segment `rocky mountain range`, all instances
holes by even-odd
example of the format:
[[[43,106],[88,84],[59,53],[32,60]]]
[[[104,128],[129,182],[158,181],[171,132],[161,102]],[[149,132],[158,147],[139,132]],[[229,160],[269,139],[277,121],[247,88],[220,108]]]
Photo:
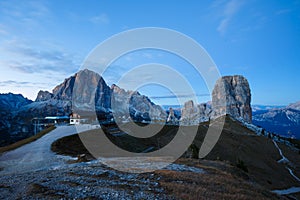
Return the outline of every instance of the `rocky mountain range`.
[[[22,124],[18,124],[20,123],[14,121],[14,116],[18,113],[19,109],[27,105],[32,103],[32,101],[26,98],[25,98],[20,94],[15,94],[10,93],[6,94],[0,94],[0,145],[4,145],[7,144],[7,141],[11,134],[19,133],[17,132],[22,129]]]
[[[64,82],[55,87],[51,93],[47,91],[40,91],[37,96],[36,101],[21,108],[22,112],[30,111],[33,115],[42,117],[52,115],[60,116],[65,115],[69,115],[73,110],[78,111],[93,112],[97,111],[98,112],[109,113],[113,111],[121,113],[120,116],[124,117],[124,116],[130,109],[130,114],[132,118],[138,117],[143,119],[144,115],[148,120],[147,113],[156,113],[156,115],[162,117],[166,115],[165,111],[151,102],[149,98],[135,91],[126,91],[115,85],[108,86],[100,75],[92,71],[85,69],[64,80]],[[129,107],[126,107],[126,101],[129,100]],[[116,105],[112,108],[112,104]]]
[[[279,108],[283,108],[287,106],[273,105],[267,105],[253,104],[255,105],[251,105],[252,109],[252,113],[254,113],[260,111],[269,110]]]
[[[117,117],[127,121],[131,118],[138,121],[146,121],[165,120],[167,116],[166,112],[158,105],[156,105],[146,96],[142,95],[136,91],[126,91],[118,86],[113,84],[111,87],[111,108],[114,113],[117,113],[113,116],[116,118]]]
[[[296,110],[300,110],[300,100],[299,102],[293,103],[287,106],[287,108],[288,108]]]
[[[10,93],[6,94],[0,94],[0,108],[1,110],[5,110],[16,111],[23,106],[27,105],[31,103],[32,103],[32,101],[28,99],[23,97],[23,95],[19,94],[15,94]]]
[[[32,128],[31,120],[35,117],[58,116],[63,116],[68,115],[73,111],[80,112],[80,114],[97,113],[99,119],[99,115],[102,120],[108,120],[111,116],[112,112],[118,113],[118,117],[123,120],[127,120],[131,119],[139,121],[144,121],[164,119],[167,117],[166,112],[159,106],[154,104],[149,98],[135,91],[126,91],[115,85],[108,86],[100,75],[92,71],[85,69],[66,79],[52,90],[52,92],[44,91],[39,91],[36,100],[33,102],[25,98],[21,95],[7,94],[1,94],[0,99],[1,118],[0,123],[2,132],[9,133],[11,135],[31,132]]]
[[[273,108],[262,110],[258,110],[254,112],[253,113],[253,124],[263,127],[268,131],[276,133],[286,137],[291,137],[300,138],[300,102],[296,102],[285,107],[279,108]]]
[[[248,123],[252,123],[251,97],[251,93],[249,84],[245,77],[239,75],[222,77],[217,81],[212,94],[212,101],[207,103],[203,103],[196,105],[193,101],[189,101],[184,104],[183,108],[167,109],[154,104],[147,96],[142,95],[136,91],[127,91],[113,84],[110,88],[100,75],[92,71],[85,69],[66,79],[51,91],[40,91],[37,96],[34,102],[25,98],[21,95],[5,94],[0,94],[0,131],[6,134],[2,135],[17,135],[20,133],[30,133],[32,126],[31,120],[35,117],[58,116],[63,116],[68,115],[73,111],[80,112],[84,114],[96,112],[99,120],[111,120],[113,116],[115,120],[128,121],[132,119],[138,121],[154,121],[167,122],[172,124],[193,125],[228,114],[234,118]],[[299,102],[286,107],[267,110],[258,109],[254,110],[253,123],[263,127],[270,131],[281,132],[288,134],[299,132],[300,110],[299,112]]]

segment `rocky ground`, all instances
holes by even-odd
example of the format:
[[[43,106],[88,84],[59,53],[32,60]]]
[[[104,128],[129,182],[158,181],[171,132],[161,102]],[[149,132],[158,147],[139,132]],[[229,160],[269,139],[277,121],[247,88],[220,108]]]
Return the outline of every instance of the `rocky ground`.
[[[214,161],[207,161],[181,160],[178,163],[169,165],[167,168],[153,172],[137,174],[120,172],[109,168],[105,166],[98,161],[68,164],[62,167],[51,168],[21,173],[2,174],[0,180],[0,198],[3,199],[208,199],[206,198],[215,199],[285,199],[265,190],[254,183],[245,180],[243,172],[235,169],[231,166],[225,163]],[[193,167],[187,165],[193,165]]]
[[[58,199],[62,198],[73,199],[132,199],[152,199],[156,198],[169,199],[173,199],[172,196],[165,195],[162,188],[157,181],[160,180],[158,176],[154,177],[154,174],[150,174],[142,178],[137,179],[138,174],[126,174],[111,170],[96,162],[87,163],[71,164],[66,167],[49,169],[23,173],[19,174],[14,174],[4,175],[0,178],[1,182],[0,189],[0,198],[3,199],[37,199],[41,198],[50,199]]]

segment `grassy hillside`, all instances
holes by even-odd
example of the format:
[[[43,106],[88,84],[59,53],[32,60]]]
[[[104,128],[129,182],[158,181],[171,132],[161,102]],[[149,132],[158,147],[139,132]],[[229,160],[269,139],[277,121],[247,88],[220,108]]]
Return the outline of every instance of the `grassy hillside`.
[[[277,162],[281,157],[272,140],[262,136],[257,136],[256,134],[245,127],[239,122],[234,120],[227,116],[225,121],[225,125],[219,140],[214,148],[200,163],[204,163],[207,168],[215,168],[230,174],[234,173],[238,177],[249,183],[257,184],[261,187],[270,190],[287,188],[300,185],[289,173],[285,165]],[[111,141],[123,148],[135,152],[140,152],[152,145],[154,150],[162,147],[167,144],[174,136],[177,132],[178,127],[174,126],[165,126],[157,135],[147,139],[139,139],[126,135],[119,136],[115,137],[108,132],[113,127],[103,127]],[[82,144],[78,135],[73,135],[60,139],[52,144],[52,150],[58,153],[75,156],[84,153],[89,155],[89,153]],[[298,151],[282,144],[278,144],[282,149],[285,156],[289,158],[293,165],[292,167],[296,175],[300,175],[300,159]],[[199,124],[197,135],[193,143],[195,147],[200,147],[208,129],[208,123]],[[80,134],[88,134],[92,137],[97,133],[97,129]],[[195,165],[195,160],[184,161],[188,165]],[[177,162],[183,162],[184,158],[189,153],[185,153]],[[185,127],[183,132],[188,133],[190,127]],[[214,163],[224,163],[218,167]],[[228,165],[232,168],[224,168],[223,165]]]
[[[272,140],[265,137],[259,136],[241,125],[240,122],[233,120],[227,116],[225,125],[220,138],[213,150],[208,155],[205,159],[212,160],[228,161],[233,165],[239,166],[243,163],[242,165],[247,168],[249,178],[269,189],[287,188],[294,186],[300,186],[300,185],[289,173],[284,164],[276,162],[281,159],[281,157]],[[299,164],[300,158],[298,152],[289,147],[282,144],[279,146],[287,150],[283,153],[287,157],[291,157],[290,161],[291,161],[295,164]],[[197,135],[195,141],[199,146],[201,143],[201,138]],[[295,173],[299,174],[299,167],[294,166]]]

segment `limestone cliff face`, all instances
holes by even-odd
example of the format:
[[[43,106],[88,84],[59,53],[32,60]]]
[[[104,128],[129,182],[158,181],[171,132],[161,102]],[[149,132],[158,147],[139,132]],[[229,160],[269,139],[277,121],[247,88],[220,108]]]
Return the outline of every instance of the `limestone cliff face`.
[[[38,93],[37,97],[35,101],[38,102],[50,100],[53,96],[53,94],[47,91],[42,91],[41,89]]]
[[[216,83],[214,89],[212,93],[212,103],[207,103],[196,105],[191,101],[186,102],[182,110],[181,123],[186,125],[191,124],[196,124],[204,121],[208,121],[211,117],[213,119],[223,115],[228,114],[235,118],[251,123],[252,121],[251,98],[251,93],[248,81],[242,76],[237,75],[235,76],[225,76],[220,78]]]
[[[202,103],[198,105],[195,105],[193,101],[191,100],[184,104],[184,106],[182,109],[181,118],[180,120],[182,125],[193,125],[198,124],[202,122],[207,121],[209,120],[211,112],[212,112],[210,103]]]
[[[167,119],[167,121],[166,122],[170,124],[177,124],[178,122],[178,120],[175,115],[174,111],[172,107],[169,108],[169,113]]]
[[[250,103],[251,103],[251,93],[249,85],[247,79],[242,76],[237,75],[235,76],[225,76],[221,78],[217,81],[212,94],[212,107],[213,111],[211,117],[214,118],[227,114],[228,114],[237,119],[241,119],[249,123],[253,122],[252,121],[252,111]]]
[[[147,121],[154,120],[162,120],[166,119],[167,115],[165,111],[159,106],[154,104],[148,97],[140,94],[139,92],[135,91],[126,91],[116,85],[112,85],[111,90],[112,93],[111,98],[111,107],[112,111],[116,113],[118,117],[122,117],[123,119],[127,119],[130,117],[135,120],[141,121],[143,120]]]
[[[72,109],[76,111],[90,111],[104,114],[105,115],[111,112],[115,112],[117,116],[127,119],[129,117],[138,121],[146,120],[146,121],[159,119],[164,120],[166,119],[166,112],[159,106],[151,102],[149,98],[135,91],[126,91],[113,84],[111,88],[105,83],[103,78],[98,74],[92,71],[86,69],[80,71],[74,75],[64,80],[64,82],[55,87],[51,93],[44,91],[40,91],[35,102],[27,107],[25,108],[37,116],[58,115],[68,115]]]
[[[53,90],[54,99],[66,101],[72,101],[76,104],[72,106],[78,109],[93,110],[97,107],[101,107],[102,109],[106,109],[110,108],[110,99],[111,93],[110,89],[107,85],[102,77],[98,74],[92,71],[86,69],[81,71],[80,71],[73,76],[67,79],[61,84],[55,87]]]

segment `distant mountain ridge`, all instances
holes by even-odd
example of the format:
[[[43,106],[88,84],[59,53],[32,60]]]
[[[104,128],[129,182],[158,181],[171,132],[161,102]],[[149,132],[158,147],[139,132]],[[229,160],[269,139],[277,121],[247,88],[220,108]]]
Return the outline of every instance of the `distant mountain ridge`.
[[[289,108],[297,110],[300,110],[300,101],[299,101],[295,103],[293,103],[287,106]]]
[[[0,94],[0,109],[11,110],[15,111],[23,106],[27,105],[31,103],[32,103],[32,101],[26,98],[21,94],[18,94],[8,93],[6,94]]]
[[[263,127],[267,130],[281,135],[287,137],[293,137],[300,138],[300,101],[295,103],[294,103],[287,106],[286,107],[274,108],[263,110],[258,110],[254,112],[253,113],[253,124]]]
[[[277,105],[266,105],[254,104],[250,106],[252,107],[252,112],[262,111],[274,109],[283,108],[287,106]]]
[[[15,130],[23,129],[21,125],[17,123],[14,123],[14,119],[15,113],[17,113],[19,109],[23,107],[32,103],[32,101],[24,97],[20,94],[16,94],[9,93],[5,94],[0,94],[0,146],[6,145],[8,141],[7,138],[10,138],[10,135],[19,132]]]

